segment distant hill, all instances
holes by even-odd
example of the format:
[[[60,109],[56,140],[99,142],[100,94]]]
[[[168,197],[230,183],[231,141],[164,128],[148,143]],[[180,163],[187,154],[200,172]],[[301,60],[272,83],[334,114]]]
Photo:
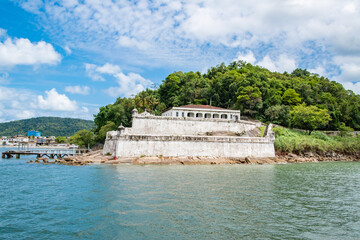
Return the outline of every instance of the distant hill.
[[[94,122],[89,120],[75,119],[70,118],[50,117],[37,117],[39,118],[34,118],[14,121],[2,123],[0,123],[0,136],[26,135],[27,131],[31,130],[40,131],[42,136],[70,136],[74,135],[78,131],[84,129],[89,130],[94,127]]]

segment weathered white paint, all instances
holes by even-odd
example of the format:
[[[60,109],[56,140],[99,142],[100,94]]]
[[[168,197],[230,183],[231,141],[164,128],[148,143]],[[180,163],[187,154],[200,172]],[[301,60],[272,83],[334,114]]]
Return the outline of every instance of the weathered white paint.
[[[242,121],[230,121],[222,119],[177,118],[169,117],[160,117],[154,116],[146,112],[139,115],[135,109],[133,112],[133,124],[132,128],[125,128],[120,126],[117,131],[112,131],[108,132],[103,151],[103,154],[110,154],[114,156],[121,157],[160,156],[197,156],[220,157],[245,157],[249,156],[256,157],[275,157],[274,143],[274,136],[271,125],[265,131],[265,137],[240,137],[218,136],[206,136],[206,132],[226,131],[242,133],[254,129],[258,125],[252,122]]]
[[[104,154],[108,153],[115,155],[114,149],[114,144],[116,144],[116,153],[117,157],[130,157],[153,156],[191,156],[224,157],[237,157],[241,158],[249,156],[254,157],[274,157],[275,154],[273,142],[269,137],[263,138],[219,137],[213,137],[205,136],[201,137],[187,136],[166,136],[132,135],[126,135],[116,138],[107,140],[104,149]]]
[[[223,131],[240,133],[249,131],[260,125],[258,125],[252,122],[242,121],[233,121],[222,119],[189,118],[163,117],[149,115],[147,116],[135,115],[133,117],[132,128],[127,128],[124,133],[131,134],[143,134],[166,135],[198,135],[205,134],[209,132]]]

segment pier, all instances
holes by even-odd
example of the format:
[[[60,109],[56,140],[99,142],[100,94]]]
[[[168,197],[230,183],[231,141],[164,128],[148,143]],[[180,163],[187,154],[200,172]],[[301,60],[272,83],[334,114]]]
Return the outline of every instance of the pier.
[[[22,155],[36,155],[37,157],[38,158],[43,157],[47,157],[51,159],[58,158],[62,158],[68,156],[73,156],[78,155],[89,152],[91,150],[87,149],[60,149],[62,150],[54,149],[42,149],[40,150],[9,150],[2,153],[2,158],[13,158],[15,155],[17,159],[20,159],[21,154]]]

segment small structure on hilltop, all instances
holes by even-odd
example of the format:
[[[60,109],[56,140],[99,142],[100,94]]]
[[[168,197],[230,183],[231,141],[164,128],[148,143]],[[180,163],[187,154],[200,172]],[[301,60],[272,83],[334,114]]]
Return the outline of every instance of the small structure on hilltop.
[[[238,110],[231,110],[218,107],[211,106],[209,105],[184,105],[186,106],[174,107],[162,113],[162,116],[169,117],[186,117],[199,118],[216,119],[220,118],[221,119],[227,119],[236,121],[240,120],[240,111]]]
[[[162,116],[155,116],[145,111],[139,114],[136,108],[132,112],[132,128],[126,128],[120,125],[117,131],[113,131],[107,132],[105,144],[103,150],[104,155],[111,155],[115,157],[140,157],[144,156],[185,157],[218,157],[229,158],[233,157],[237,158],[252,157],[275,157],[274,142],[275,138],[270,124],[266,129],[263,136],[249,134],[261,126],[261,122],[253,122],[240,120],[240,111],[236,110],[231,110],[204,105],[186,105],[188,106],[175,107],[163,113]]]

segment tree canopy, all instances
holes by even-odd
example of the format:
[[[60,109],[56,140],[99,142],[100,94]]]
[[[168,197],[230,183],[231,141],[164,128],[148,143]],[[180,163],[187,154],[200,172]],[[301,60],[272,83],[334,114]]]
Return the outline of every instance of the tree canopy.
[[[131,110],[135,107],[141,112],[145,110],[159,116],[164,110],[172,107],[190,104],[211,104],[215,106],[231,109],[241,110],[242,116],[246,116],[266,122],[273,122],[285,126],[289,126],[294,123],[292,115],[297,106],[315,107],[322,113],[328,112],[327,124],[315,124],[317,129],[338,130],[345,126],[360,131],[360,96],[344,88],[341,84],[316,74],[312,74],[305,69],[296,69],[290,74],[286,72],[282,73],[272,72],[267,69],[244,62],[240,61],[231,63],[227,66],[223,63],[215,67],[211,67],[206,73],[194,72],[175,72],[166,77],[158,89],[148,89],[139,93],[133,98],[118,98],[114,104],[110,104],[101,108],[99,113],[95,115],[96,133],[110,121],[117,125],[131,126]],[[308,125],[304,122],[295,126],[308,129]]]
[[[331,118],[326,109],[319,109],[318,107],[314,106],[307,106],[304,104],[296,106],[290,111],[290,120],[291,126],[308,130],[310,135],[313,130],[319,129],[324,127],[327,125]]]

